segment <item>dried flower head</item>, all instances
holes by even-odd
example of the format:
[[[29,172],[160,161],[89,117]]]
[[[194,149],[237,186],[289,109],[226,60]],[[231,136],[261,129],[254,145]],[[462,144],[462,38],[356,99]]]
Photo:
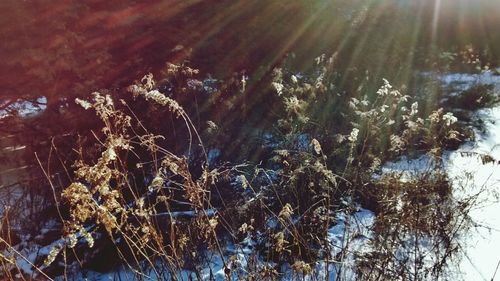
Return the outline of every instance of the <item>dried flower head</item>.
[[[359,132],[359,129],[355,128],[353,128],[349,136],[348,135],[348,140],[353,143],[357,141]]]
[[[284,86],[283,84],[276,82],[272,82],[272,85],[276,91],[279,97],[280,96],[283,94]]]
[[[442,120],[444,121],[446,126],[450,126],[458,121],[458,119],[450,112],[448,112],[442,116]]]
[[[76,98],[75,101],[75,103],[79,104],[81,106],[86,110],[90,109],[91,107],[92,109],[92,104],[90,102]]]
[[[50,251],[48,255],[44,261],[44,266],[48,266],[53,263],[56,258],[62,249],[59,245],[55,245]]]
[[[410,116],[413,116],[417,114],[418,112],[418,102],[413,102],[415,103],[412,103],[411,107]]]
[[[311,274],[312,272],[312,268],[310,264],[306,263],[303,261],[294,261],[296,262],[292,265],[292,269],[295,271],[300,273],[304,275]]]
[[[274,235],[274,250],[279,253],[283,252],[284,251],[287,244],[289,244],[289,243],[286,239],[285,241],[285,236],[283,232],[279,232]]]
[[[318,140],[317,139],[314,139],[311,141],[311,145],[316,154],[321,154],[322,150],[321,146]]]

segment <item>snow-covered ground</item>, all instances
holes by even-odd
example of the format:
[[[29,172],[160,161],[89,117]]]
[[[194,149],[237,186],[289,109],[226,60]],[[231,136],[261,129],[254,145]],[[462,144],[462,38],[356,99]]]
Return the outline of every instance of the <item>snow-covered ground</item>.
[[[485,85],[493,85],[496,89],[500,89],[500,75],[498,75],[492,71],[485,71],[481,73],[472,74],[464,73],[450,73],[439,76],[440,81],[442,82],[444,86],[448,86],[455,83],[455,87],[461,85],[460,87],[462,90],[466,90],[472,86],[480,84]]]
[[[0,110],[0,119],[5,117],[12,113],[14,113],[22,117],[27,117],[35,115],[41,112],[46,109],[47,98],[42,96],[36,99],[36,102],[24,101],[17,101],[13,103],[5,109]],[[4,101],[0,100],[0,107]]]
[[[482,121],[484,125],[483,133],[476,131],[476,141],[462,145],[457,151],[450,152],[444,164],[446,172],[452,181],[455,196],[464,198],[473,196],[474,200],[474,207],[469,214],[476,225],[464,236],[462,252],[463,256],[460,266],[464,280],[500,280],[500,273],[496,274],[500,260],[500,202],[499,198],[500,190],[500,106],[488,109],[481,109],[475,113],[474,118]],[[500,87],[500,76],[491,71],[487,71],[479,74],[446,74],[439,77],[443,86],[451,91],[467,90],[475,85],[492,85],[495,92],[499,95]]]
[[[478,111],[476,116],[484,121],[486,134],[477,136],[476,142],[464,144],[459,150],[450,153],[445,168],[452,181],[456,197],[461,197],[478,195],[473,203],[475,206],[469,214],[476,224],[464,238],[463,259],[460,267],[464,275],[464,280],[500,280],[500,274],[494,275],[500,262],[500,202],[499,198],[500,190],[500,166],[498,160],[500,160],[500,107]],[[486,154],[493,158],[485,157]]]
[[[460,264],[455,269],[458,280],[490,281],[500,279],[500,125],[500,104],[495,107],[482,109],[474,112],[473,117],[485,126],[480,130],[475,131],[475,140],[464,144],[457,150],[445,153],[442,165],[452,183],[454,196],[458,199],[473,199],[470,203],[473,207],[469,214],[474,223],[472,228],[461,234]],[[492,85],[496,95],[500,94],[500,76],[490,71],[476,74],[451,73],[433,77],[438,79],[451,98],[458,93],[469,89],[477,85]],[[382,173],[396,172],[401,174],[401,180],[405,181],[427,172],[433,167],[432,159],[424,155],[416,159],[408,159],[404,156],[398,161],[386,163],[382,169]],[[423,74],[427,77],[432,75],[428,73]]]

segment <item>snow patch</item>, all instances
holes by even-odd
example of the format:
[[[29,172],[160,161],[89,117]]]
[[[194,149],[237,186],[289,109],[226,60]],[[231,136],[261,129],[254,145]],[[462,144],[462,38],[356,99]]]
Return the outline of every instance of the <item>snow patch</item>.
[[[476,133],[477,137],[475,142],[466,143],[458,150],[450,154],[445,167],[448,174],[452,181],[456,197],[461,198],[473,197],[474,201],[470,203],[475,206],[469,213],[476,225],[464,236],[464,257],[460,267],[463,273],[464,280],[491,280],[500,261],[499,253],[492,249],[500,249],[500,205],[499,195],[500,179],[500,166],[498,162],[500,158],[500,107],[480,110],[475,117],[484,120],[486,134]]]
[[[47,105],[47,98],[43,96],[38,98],[34,102],[28,101],[17,101],[7,107],[7,109],[0,110],[0,119],[8,116],[12,112],[22,117],[28,117],[36,115],[42,112],[46,109]]]
[[[381,174],[374,175],[374,178],[377,179],[384,175],[392,174],[396,174],[401,177],[399,180],[403,182],[408,182],[412,180],[417,179],[421,176],[430,174],[436,166],[436,160],[428,154],[425,154],[418,157],[419,158],[412,159],[406,156],[401,156],[397,161],[388,162],[383,166],[381,170]]]

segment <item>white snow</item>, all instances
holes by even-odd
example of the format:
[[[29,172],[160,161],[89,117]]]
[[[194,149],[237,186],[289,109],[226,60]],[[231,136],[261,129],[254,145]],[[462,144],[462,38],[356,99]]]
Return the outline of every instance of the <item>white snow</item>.
[[[500,272],[496,272],[500,264],[500,142],[500,106],[488,109],[482,109],[474,113],[473,118],[483,121],[485,134],[476,129],[476,141],[463,144],[457,151],[446,152],[441,163],[440,163],[451,180],[453,187],[453,196],[458,199],[474,199],[469,203],[474,206],[469,214],[475,225],[469,230],[462,233],[460,255],[461,261],[457,268],[458,272],[453,272],[454,275],[459,275],[458,279],[466,281],[473,280],[484,281],[500,280]],[[469,89],[476,85],[493,85],[495,91],[500,90],[500,77],[489,70],[478,74],[451,73],[437,76],[443,87],[447,87],[452,91],[461,91]],[[382,169],[382,174],[391,173],[400,173],[402,181],[407,181],[434,167],[432,158],[424,155],[416,159],[409,159],[403,156],[399,161],[386,163]],[[450,99],[456,93],[450,92]]]
[[[417,178],[421,175],[429,174],[435,166],[435,160],[427,154],[424,154],[415,159],[411,159],[405,156],[400,157],[397,161],[388,162],[383,166],[381,170],[381,174],[387,175],[388,174],[396,174],[400,177],[399,180],[403,182],[408,182],[413,179]],[[379,178],[381,175],[374,175],[375,178]]]
[[[475,74],[459,73],[450,73],[439,76],[439,79],[443,84],[445,86],[461,84],[463,90],[467,90],[471,85],[494,85],[495,89],[500,89],[500,75],[496,75],[493,71],[485,71],[480,73]]]
[[[12,104],[8,106],[8,110],[0,110],[0,119],[5,117],[9,115],[9,111],[15,112],[22,117],[27,117],[35,115],[45,110],[47,102],[47,98],[42,96],[36,99],[36,102],[24,101],[17,101]]]
[[[471,202],[474,206],[470,213],[471,218],[475,222],[475,226],[462,237],[464,246],[461,250],[463,255],[462,261],[459,267],[463,275],[463,280],[495,280],[500,280],[500,274],[495,275],[500,259],[500,205],[499,197],[500,167],[498,160],[500,160],[500,106],[489,109],[481,109],[475,113],[474,118],[483,121],[485,134],[476,131],[476,141],[462,145],[457,151],[450,152],[445,163],[445,169],[452,182],[455,196],[460,199],[473,197],[475,201]],[[493,85],[496,92],[500,89],[500,76],[494,74],[491,70],[477,74],[447,74],[439,77],[444,86],[459,86],[459,89],[466,90],[477,84]],[[486,154],[493,158],[485,157]]]
[[[465,247],[462,249],[464,257],[460,267],[463,273],[464,280],[492,280],[500,260],[500,203],[499,199],[500,169],[498,162],[500,158],[500,107],[495,108],[482,110],[477,113],[477,117],[485,121],[486,135],[477,134],[477,140],[473,143],[468,143],[464,145],[457,151],[450,153],[446,166],[447,173],[453,181],[455,196],[462,197],[478,195],[473,203],[475,207],[469,212],[476,225],[464,238]],[[492,156],[497,162],[483,163],[481,156],[485,154]],[[500,280],[500,274],[497,275],[495,280]]]
[[[371,250],[370,241],[373,235],[372,230],[375,220],[375,214],[368,210],[360,208],[353,215],[347,215],[342,212],[337,214],[337,224],[329,229],[327,238],[331,247],[330,254],[330,258],[335,260],[335,266],[333,272],[330,268],[330,273],[329,280],[337,280],[337,274],[343,280],[356,280],[356,268],[357,256],[367,253]],[[319,267],[326,269],[325,261],[319,262]],[[319,280],[324,280],[320,277],[327,275],[320,271]]]
[[[214,148],[209,150],[207,155],[208,163],[209,166],[212,167],[214,166],[221,155],[221,150],[216,148]]]

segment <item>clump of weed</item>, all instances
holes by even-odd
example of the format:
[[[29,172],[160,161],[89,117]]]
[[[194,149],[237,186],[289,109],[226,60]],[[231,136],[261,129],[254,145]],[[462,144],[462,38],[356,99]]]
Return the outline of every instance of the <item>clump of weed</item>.
[[[286,275],[287,268],[297,277],[335,274],[345,271],[350,242],[346,240],[339,256],[332,256],[328,232],[338,222],[338,213],[349,215],[357,209],[356,201],[376,212],[376,219],[369,242],[371,250],[357,256],[358,276],[367,279],[437,277],[456,247],[454,235],[458,221],[466,211],[454,216],[451,211],[459,205],[450,195],[450,185],[437,164],[432,171],[405,182],[397,175],[376,176],[385,162],[403,154],[417,155],[424,151],[438,164],[444,149],[462,140],[455,115],[438,108],[428,116],[422,116],[418,102],[396,89],[384,78],[378,91],[347,98],[339,94],[333,82],[335,59],[320,56],[307,76],[296,75],[285,69],[275,69],[266,89],[278,103],[275,108],[276,120],[271,128],[263,128],[270,137],[261,144],[269,153],[260,154],[257,162],[221,163],[209,158],[198,131],[185,109],[174,97],[181,94],[190,95],[203,89],[203,83],[193,77],[199,72],[185,65],[168,64],[159,84],[150,73],[127,89],[131,98],[114,96],[104,91],[93,93],[91,98],[75,100],[86,110],[94,110],[103,125],[101,131],[92,133],[94,140],[85,139],[94,145],[78,147],[78,160],[73,164],[74,179],[62,192],[60,213],[64,223],[62,239],[47,254],[41,268],[53,269],[63,264],[88,266],[100,251],[110,251],[104,245],[113,245],[116,258],[139,277],[151,272],[157,278],[173,278],[187,269],[200,280],[207,265],[213,278],[211,261],[216,255],[226,279],[275,279]],[[206,135],[214,138],[225,134],[215,121],[206,121]],[[419,243],[423,240],[430,241],[436,251],[435,259],[427,260]],[[245,262],[233,252],[228,257],[226,246],[245,248]],[[172,131],[164,130],[162,118],[175,120]],[[327,265],[322,274],[318,271],[321,262],[336,264],[333,268]],[[177,92],[165,91],[163,85],[171,85]],[[177,124],[183,124],[185,133],[181,133]],[[168,147],[175,143],[176,152]],[[344,239],[357,239],[348,235]]]

